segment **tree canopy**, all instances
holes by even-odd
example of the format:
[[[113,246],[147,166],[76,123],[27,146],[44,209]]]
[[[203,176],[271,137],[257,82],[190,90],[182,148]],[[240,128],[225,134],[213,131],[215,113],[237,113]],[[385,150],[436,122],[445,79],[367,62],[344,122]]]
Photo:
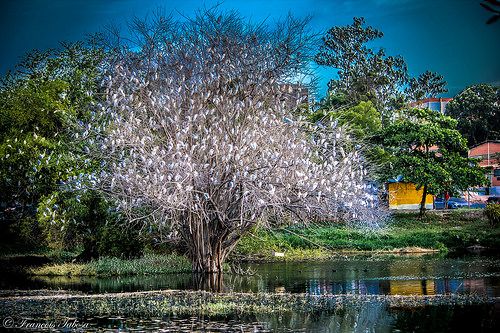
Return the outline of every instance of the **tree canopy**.
[[[5,205],[2,216],[2,227],[7,228],[18,225],[19,221],[26,219],[34,220],[36,210],[46,196],[58,191],[62,182],[72,175],[82,172],[90,162],[84,158],[77,158],[73,153],[74,148],[79,146],[78,140],[74,140],[71,129],[76,119],[83,119],[90,109],[90,104],[99,84],[99,75],[98,66],[102,58],[102,50],[88,47],[82,43],[67,44],[63,43],[61,49],[42,52],[36,50],[29,53],[18,66],[16,71],[7,74],[2,80],[0,90],[0,201]],[[49,212],[44,209],[40,216]],[[32,222],[34,230],[37,223]]]
[[[427,194],[438,194],[446,191],[453,192],[465,190],[469,187],[485,184],[486,180],[484,172],[473,159],[467,158],[467,150],[466,141],[456,128],[457,121],[440,113],[427,109],[411,109],[405,111],[390,125],[383,129],[378,135],[378,140],[392,156],[388,177],[403,176],[404,181],[415,183],[418,188],[423,188],[423,196],[421,206],[421,213],[425,211],[425,198]]]
[[[336,26],[329,29],[323,38],[323,42],[315,58],[316,62],[320,65],[336,68],[338,77],[328,82],[329,92],[324,102],[328,103],[332,96],[344,96],[343,101],[353,106],[362,101],[371,101],[381,116],[383,125],[390,122],[394,112],[404,107],[407,103],[428,97],[433,97],[446,91],[446,82],[442,76],[431,71],[427,71],[412,79],[408,73],[407,64],[402,56],[387,55],[384,49],[372,47],[374,41],[383,37],[383,33],[379,30],[366,24],[364,18],[355,17],[351,25],[343,26]]]
[[[486,84],[480,84],[468,87],[458,94],[447,106],[447,114],[454,118],[458,121],[458,130],[466,137],[469,147],[487,140],[496,140],[500,139],[500,88]]]
[[[445,87],[447,83],[442,75],[430,71],[426,71],[417,77],[409,79],[408,86],[406,92],[411,100],[416,101],[427,98],[435,97],[440,94],[448,91]]]
[[[331,27],[323,38],[323,44],[315,58],[318,64],[332,67],[338,69],[338,79],[332,79],[328,84],[330,92],[342,93],[355,103],[363,99],[368,99],[373,101],[379,109],[385,105],[391,95],[398,91],[398,87],[405,84],[407,75],[407,67],[403,58],[399,56],[388,56],[383,49],[374,50],[366,44],[383,36],[382,32],[370,26],[365,26],[365,18],[354,18],[353,25]]]
[[[241,236],[258,222],[264,216],[278,217],[288,213],[333,218],[347,212],[353,217],[373,205],[372,197],[365,192],[363,163],[358,151],[345,151],[342,146],[350,138],[342,128],[328,123],[317,127],[293,115],[292,111],[302,102],[301,85],[288,81],[307,64],[307,38],[304,22],[289,18],[282,24],[272,29],[263,25],[251,25],[234,13],[222,14],[207,11],[188,22],[163,24],[162,36],[150,48],[127,53],[109,74],[105,82],[107,99],[99,110],[111,118],[98,149],[107,163],[107,172],[99,175],[99,187],[119,203],[120,209],[128,213],[131,220],[164,226],[170,237],[180,237],[188,249],[194,271],[220,272],[225,259]],[[154,59],[152,66],[146,59]]]

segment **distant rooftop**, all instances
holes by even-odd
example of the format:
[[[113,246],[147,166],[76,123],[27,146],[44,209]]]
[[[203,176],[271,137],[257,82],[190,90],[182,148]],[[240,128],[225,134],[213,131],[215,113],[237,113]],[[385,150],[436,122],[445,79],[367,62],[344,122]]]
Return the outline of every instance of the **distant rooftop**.
[[[431,110],[440,112],[444,114],[446,110],[446,106],[449,102],[453,100],[453,98],[428,98],[420,100],[419,100],[415,102],[411,102],[409,106],[416,107],[421,107],[431,109]]]
[[[488,143],[493,143],[500,144],[500,140],[485,140],[485,141],[478,143],[470,147],[470,149],[472,149]]]

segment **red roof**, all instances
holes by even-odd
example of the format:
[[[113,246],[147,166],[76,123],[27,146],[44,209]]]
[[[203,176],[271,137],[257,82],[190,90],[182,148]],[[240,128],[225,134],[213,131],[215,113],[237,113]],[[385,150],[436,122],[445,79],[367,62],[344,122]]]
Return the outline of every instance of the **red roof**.
[[[454,99],[452,98],[428,98],[420,100],[413,102],[411,102],[410,105],[413,106],[422,104],[432,102],[449,102]]]

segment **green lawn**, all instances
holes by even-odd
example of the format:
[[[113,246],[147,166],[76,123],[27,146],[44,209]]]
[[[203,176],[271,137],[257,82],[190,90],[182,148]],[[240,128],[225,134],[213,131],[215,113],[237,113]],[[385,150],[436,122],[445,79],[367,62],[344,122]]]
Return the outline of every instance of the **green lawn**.
[[[489,225],[481,210],[457,210],[442,212],[428,212],[425,217],[420,218],[417,213],[407,213],[397,212],[393,214],[384,228],[375,231],[354,228],[339,224],[335,224],[324,226],[312,225],[305,228],[291,227],[275,230],[255,230],[249,235],[243,238],[236,249],[236,255],[263,258],[271,258],[272,251],[287,252],[290,259],[314,257],[331,255],[332,251],[382,251],[430,249],[442,251],[461,249],[475,245],[496,249],[500,248],[500,228],[494,228]]]

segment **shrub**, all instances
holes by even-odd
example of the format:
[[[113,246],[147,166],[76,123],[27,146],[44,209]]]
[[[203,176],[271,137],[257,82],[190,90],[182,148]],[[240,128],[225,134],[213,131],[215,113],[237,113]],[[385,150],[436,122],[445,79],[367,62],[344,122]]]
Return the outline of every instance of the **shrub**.
[[[491,226],[496,226],[500,224],[500,204],[498,203],[491,203],[486,206],[484,213],[488,219]]]
[[[38,207],[38,212],[37,216],[50,249],[63,250],[74,250],[78,248],[83,249],[77,259],[85,261],[103,256],[111,256],[125,258],[137,257],[143,254],[145,243],[139,233],[139,229],[130,226],[125,228],[125,219],[112,209],[112,205],[99,193],[94,191],[87,191],[79,194],[54,192],[49,196],[44,197]]]

